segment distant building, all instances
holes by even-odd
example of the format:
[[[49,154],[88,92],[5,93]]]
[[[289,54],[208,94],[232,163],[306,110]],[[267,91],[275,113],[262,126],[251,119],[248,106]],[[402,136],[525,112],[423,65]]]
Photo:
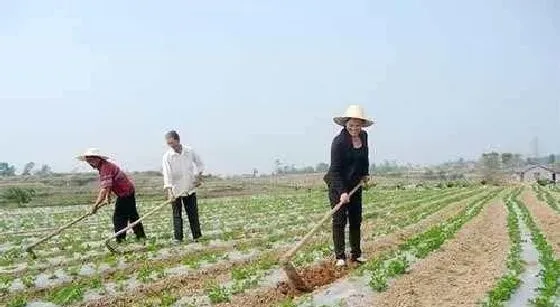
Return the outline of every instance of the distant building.
[[[524,168],[515,172],[515,176],[518,181],[530,183],[537,182],[539,179],[551,181],[555,183],[557,182],[558,174],[560,174],[560,170],[554,167],[538,164],[536,165],[531,165]]]

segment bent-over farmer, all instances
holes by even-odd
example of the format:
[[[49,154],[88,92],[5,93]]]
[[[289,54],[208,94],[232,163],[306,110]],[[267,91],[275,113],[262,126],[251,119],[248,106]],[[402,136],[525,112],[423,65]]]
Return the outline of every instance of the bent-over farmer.
[[[351,197],[348,193],[361,181],[367,183],[369,176],[369,162],[368,133],[361,128],[370,126],[375,122],[365,117],[362,106],[352,105],[347,108],[345,115],[333,118],[334,122],[343,127],[340,132],[332,141],[330,157],[331,161],[329,170],[324,178],[329,188],[328,195],[332,209],[339,201],[345,204],[333,215],[332,222],[333,241],[336,261],[335,266],[342,266],[346,265],[345,242],[345,227],[348,220],[349,228],[349,238],[351,250],[351,261],[362,263],[366,261],[362,254],[360,243],[361,237],[362,207],[362,190],[361,186]]]
[[[176,131],[172,130],[165,134],[166,143],[170,148],[164,153],[162,162],[164,186],[168,200],[175,199],[172,205],[174,234],[174,243],[178,244],[183,241],[183,228],[182,208],[183,206],[188,217],[193,240],[196,242],[202,237],[195,188],[201,184],[200,179],[204,170],[204,165],[199,155],[194,151],[192,147],[181,144],[180,137]],[[194,168],[196,166],[197,175],[195,175]]]
[[[135,196],[135,188],[132,182],[122,170],[115,164],[108,161],[108,156],[101,154],[98,148],[90,148],[76,159],[87,162],[92,168],[99,170],[100,190],[97,198],[91,210],[95,213],[106,199],[110,199],[111,192],[115,193],[117,197],[113,217],[114,231],[117,232],[122,229],[126,228],[129,222],[131,223],[139,219],[139,215],[137,211]],[[132,228],[138,240],[147,238],[146,237],[143,225],[140,221]],[[117,242],[121,242],[125,240],[126,236],[126,231],[116,237]]]

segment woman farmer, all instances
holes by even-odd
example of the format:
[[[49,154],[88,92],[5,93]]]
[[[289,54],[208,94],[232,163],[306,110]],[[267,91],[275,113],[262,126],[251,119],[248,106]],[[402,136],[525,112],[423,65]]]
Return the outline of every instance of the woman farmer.
[[[113,219],[115,233],[127,227],[127,224],[135,221],[139,219],[139,215],[137,210],[135,196],[135,187],[131,180],[126,175],[117,165],[108,161],[108,157],[100,153],[99,149],[91,148],[77,158],[78,160],[87,162],[92,168],[99,170],[100,190],[97,199],[91,208],[94,214],[105,200],[110,198],[111,191],[117,195]],[[143,225],[141,221],[132,228],[138,240],[144,240],[146,237]],[[117,238],[117,242],[123,242],[126,237],[126,233],[122,233]]]
[[[344,266],[346,261],[344,230],[348,219],[349,227],[349,238],[351,250],[351,261],[362,263],[366,261],[362,254],[360,246],[362,213],[362,190],[361,186],[353,195],[349,196],[350,191],[361,182],[367,182],[369,174],[369,163],[368,134],[363,128],[371,126],[374,122],[366,117],[361,106],[357,105],[350,105],[344,116],[334,117],[334,122],[343,127],[338,135],[333,139],[331,147],[331,161],[329,170],[325,176],[325,180],[329,188],[328,192],[331,208],[340,202],[344,204],[338,211],[333,214],[332,223],[333,241],[336,260],[335,266]]]

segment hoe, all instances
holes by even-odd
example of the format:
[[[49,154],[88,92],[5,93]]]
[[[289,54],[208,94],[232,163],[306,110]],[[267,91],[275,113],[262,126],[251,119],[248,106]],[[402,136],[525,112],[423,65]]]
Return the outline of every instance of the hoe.
[[[297,272],[290,260],[301,247],[310,239],[313,234],[317,232],[324,223],[336,212],[345,204],[340,202],[334,206],[333,209],[328,212],[326,212],[322,219],[304,236],[302,240],[298,242],[295,246],[282,256],[280,263],[289,279],[294,287],[299,290],[305,292],[309,292],[312,290],[301,277]],[[350,196],[356,192],[363,184],[363,182],[361,182],[349,192]]]
[[[153,209],[151,210],[135,221],[131,223],[129,223],[127,227],[120,230],[113,235],[107,239],[105,241],[105,246],[114,254],[123,254],[124,252],[119,251],[117,247],[111,244],[111,240],[117,237],[121,234],[131,229],[137,224],[147,217],[151,215],[159,210],[175,201],[175,199],[179,197],[178,195],[174,198],[166,201],[162,203]],[[183,193],[185,194],[180,194],[183,195],[188,195],[188,193]]]
[[[46,241],[57,235],[63,231],[64,230],[69,228],[73,225],[81,221],[94,214],[93,210],[88,212],[74,220],[59,228],[48,235],[44,237],[32,244],[24,248],[24,250],[30,254],[34,259],[37,257],[33,250],[33,248]],[[101,205],[103,206],[108,204],[108,202],[106,202]]]

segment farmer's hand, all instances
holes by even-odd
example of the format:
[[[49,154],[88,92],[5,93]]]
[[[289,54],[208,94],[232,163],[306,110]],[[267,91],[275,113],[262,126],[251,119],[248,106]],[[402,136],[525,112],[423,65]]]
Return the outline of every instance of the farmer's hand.
[[[343,204],[345,204],[349,202],[350,200],[349,194],[347,193],[342,193],[340,196],[340,202]]]
[[[97,212],[100,207],[100,205],[99,204],[96,204],[92,205],[91,213],[92,212],[94,214]]]
[[[167,190],[167,200],[173,200],[175,197],[172,189],[170,188],[168,189]]]

